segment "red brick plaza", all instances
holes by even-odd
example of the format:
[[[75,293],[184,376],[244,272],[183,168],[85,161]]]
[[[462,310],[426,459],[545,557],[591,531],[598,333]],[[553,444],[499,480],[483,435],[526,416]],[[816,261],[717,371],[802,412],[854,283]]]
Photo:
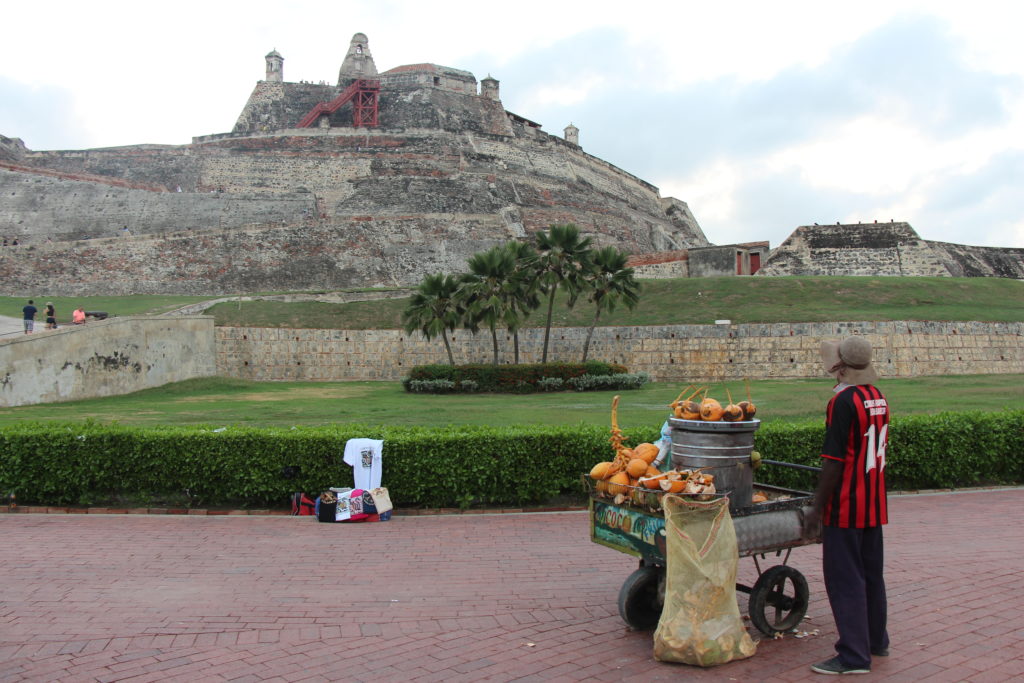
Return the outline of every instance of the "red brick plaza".
[[[822,680],[807,667],[832,655],[834,628],[821,580],[819,546],[795,550],[790,563],[808,576],[812,603],[803,630],[820,634],[762,641],[754,658],[707,670],[654,661],[650,632],[629,632],[616,613],[617,591],[636,561],[590,542],[585,512],[397,517],[387,524],[320,525],[312,519],[275,516],[197,516],[0,514],[0,681],[489,681]],[[892,497],[887,544],[892,656],[875,662],[869,681],[1007,681],[1024,679],[1024,488]],[[753,583],[753,561],[742,559],[740,580]]]

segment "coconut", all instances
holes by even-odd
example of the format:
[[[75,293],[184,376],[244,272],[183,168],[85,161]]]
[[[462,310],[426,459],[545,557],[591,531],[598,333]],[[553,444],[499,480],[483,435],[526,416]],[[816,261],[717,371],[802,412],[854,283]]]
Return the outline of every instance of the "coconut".
[[[721,405],[717,400],[710,398],[706,398],[701,402],[700,411],[700,418],[705,421],[721,421],[723,414],[723,409]]]
[[[608,493],[614,496],[621,494],[625,494],[629,489],[630,480],[629,475],[625,472],[618,472],[608,480]]]
[[[633,451],[633,457],[642,459],[648,464],[652,463],[661,450],[655,445],[651,443],[641,443],[632,449]]]
[[[685,487],[687,483],[683,480],[672,480],[667,478],[660,481],[660,486],[663,491],[673,493],[680,493]]]
[[[589,475],[592,479],[599,480],[606,479],[609,475],[609,471],[612,466],[613,462],[600,462],[593,467]]]
[[[626,468],[627,474],[632,478],[638,478],[642,476],[645,476],[648,468],[648,462],[643,459],[635,456],[628,464]]]

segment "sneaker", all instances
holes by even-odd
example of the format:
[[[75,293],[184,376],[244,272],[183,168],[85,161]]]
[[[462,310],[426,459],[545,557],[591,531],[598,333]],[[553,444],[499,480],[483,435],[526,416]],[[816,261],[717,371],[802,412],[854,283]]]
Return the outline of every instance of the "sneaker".
[[[829,675],[856,674],[866,674],[870,673],[870,669],[866,668],[849,667],[842,664],[837,656],[815,665],[811,666],[811,670],[817,673]]]
[[[889,652],[888,648],[882,648],[875,650],[871,650],[871,655],[879,657],[889,657]]]

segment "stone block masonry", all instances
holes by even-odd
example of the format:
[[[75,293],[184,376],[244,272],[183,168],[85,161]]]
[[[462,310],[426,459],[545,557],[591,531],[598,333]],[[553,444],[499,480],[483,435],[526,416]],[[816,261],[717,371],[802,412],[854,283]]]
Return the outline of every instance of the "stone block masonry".
[[[6,407],[125,394],[187,379],[215,375],[213,320],[209,315],[171,318],[129,317],[90,322],[82,326],[67,326],[54,331],[38,331],[31,335],[20,335],[0,341],[0,406]]]
[[[866,335],[875,348],[875,361],[883,378],[940,375],[1024,373],[1024,323],[937,322],[905,322],[790,323],[729,325],[681,325],[646,327],[607,327],[595,329],[589,357],[622,363],[635,372],[648,372],[657,381],[702,382],[823,377],[819,355],[820,341],[855,334]],[[426,341],[420,334],[409,335],[399,330],[371,330],[363,331],[257,328],[216,328],[217,371],[219,375],[258,380],[344,381],[349,380],[400,380],[415,364],[448,363],[441,339]],[[456,363],[487,363],[492,359],[489,336],[458,331],[451,337]],[[580,359],[587,328],[553,328],[548,360],[575,361]],[[529,329],[520,331],[521,362],[540,362],[544,329]],[[502,362],[512,358],[512,339],[500,336]]]

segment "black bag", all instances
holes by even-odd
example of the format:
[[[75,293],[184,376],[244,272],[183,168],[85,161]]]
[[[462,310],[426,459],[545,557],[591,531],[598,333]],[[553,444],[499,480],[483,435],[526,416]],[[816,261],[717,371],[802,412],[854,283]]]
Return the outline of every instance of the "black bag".
[[[337,501],[336,496],[330,492],[324,492],[317,500],[314,505],[318,522],[336,523]]]

